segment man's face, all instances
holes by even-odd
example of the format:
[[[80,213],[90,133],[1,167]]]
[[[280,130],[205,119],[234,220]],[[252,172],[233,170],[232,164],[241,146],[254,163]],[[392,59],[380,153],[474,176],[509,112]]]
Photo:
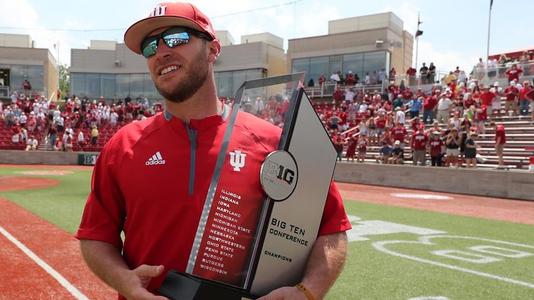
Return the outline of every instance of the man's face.
[[[170,48],[160,39],[156,54],[147,59],[147,64],[153,81],[158,92],[166,99],[172,102],[179,103],[185,101],[197,92],[207,79],[209,74],[209,64],[208,57],[209,53],[207,43],[198,37],[191,35],[189,43],[172,48]],[[161,28],[148,35],[150,36],[161,33],[169,28]]]

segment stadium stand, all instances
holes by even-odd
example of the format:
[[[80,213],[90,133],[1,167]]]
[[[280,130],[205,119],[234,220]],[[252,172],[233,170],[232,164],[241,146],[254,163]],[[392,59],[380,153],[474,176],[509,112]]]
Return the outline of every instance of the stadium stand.
[[[404,164],[413,164],[411,137],[422,125],[427,138],[439,130],[442,141],[451,127],[458,127],[464,144],[466,132],[472,132],[478,135],[476,139],[479,167],[494,168],[498,166],[498,159],[495,148],[495,129],[490,124],[490,120],[505,127],[507,140],[503,152],[504,168],[527,169],[534,145],[534,130],[532,108],[534,100],[534,91],[529,83],[534,73],[529,71],[533,65],[519,57],[517,61],[499,62],[498,66],[507,69],[491,75],[484,70],[484,80],[478,77],[486,66],[478,64],[467,78],[459,68],[446,74],[433,77],[436,81],[441,76],[439,84],[432,79],[410,78],[391,69],[388,75],[392,77],[390,81],[380,76],[370,81],[354,79],[358,74],[345,74],[343,82],[333,76],[329,79],[322,77],[316,83],[307,85],[306,91],[314,103],[314,107],[334,141],[342,141],[344,147],[342,152],[345,156],[350,142],[363,144],[364,139],[366,146],[365,153],[360,153],[361,161],[372,163],[382,163],[389,160],[380,159],[380,148],[386,144],[393,147],[395,143],[392,130],[400,121],[405,129],[404,141],[400,141],[404,150]],[[109,103],[101,99],[96,100],[80,99],[74,96],[57,107],[55,103],[37,95],[31,99],[22,94],[11,95],[11,101],[0,104],[0,149],[24,150],[29,136],[36,137],[40,151],[77,151],[98,152],[120,127],[128,123],[149,117],[163,110],[161,103],[150,104],[147,99],[126,100]],[[257,103],[245,103],[242,108],[277,125],[282,125],[283,121],[280,116],[285,112],[288,103],[281,98],[272,97]],[[442,98],[451,99],[443,121],[435,126],[428,118],[428,107],[432,107],[434,121]],[[521,99],[531,106],[520,109]],[[525,70],[517,72],[511,77],[509,72],[513,69]],[[413,68],[406,73],[412,77],[416,72]],[[430,156],[426,154],[425,161],[430,166]],[[220,99],[231,105],[231,99]],[[92,143],[92,135],[99,133]],[[463,167],[463,156],[459,158]],[[513,100],[513,106],[507,100]]]

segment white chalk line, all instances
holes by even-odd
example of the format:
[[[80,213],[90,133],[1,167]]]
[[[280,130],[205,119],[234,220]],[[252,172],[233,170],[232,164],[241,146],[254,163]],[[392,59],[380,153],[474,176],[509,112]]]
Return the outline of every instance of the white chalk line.
[[[399,240],[379,241],[372,244],[374,248],[382,252],[395,256],[404,258],[445,268],[466,273],[468,273],[509,283],[523,286],[534,289],[534,284],[531,283],[491,274],[447,264],[425,259],[403,254],[387,249],[384,245],[401,243],[410,244],[421,244],[430,245],[434,244],[430,240],[434,238],[450,238],[471,239],[492,242],[517,246],[527,248],[534,248],[533,246],[525,245],[516,243],[494,240],[481,238],[461,236],[426,236],[420,238],[419,241],[403,241]]]
[[[82,300],[89,300],[87,296],[82,293],[66,279],[58,272],[54,269],[18,240],[0,225],[0,232],[10,241],[14,244],[24,253],[43,269],[51,276],[63,286],[67,291],[77,299]]]

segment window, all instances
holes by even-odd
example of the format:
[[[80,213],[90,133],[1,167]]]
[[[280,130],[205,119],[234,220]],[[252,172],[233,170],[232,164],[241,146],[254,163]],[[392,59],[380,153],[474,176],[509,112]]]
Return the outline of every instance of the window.
[[[364,72],[369,72],[370,74],[375,71],[378,73],[381,70],[386,68],[386,56],[385,52],[372,52],[368,53],[364,53]]]
[[[310,68],[308,76],[306,76],[306,81],[313,79],[317,84],[318,82],[318,78],[319,78],[321,74],[325,74],[325,77],[331,75],[329,74],[327,75],[329,68],[329,57],[325,56],[327,57],[318,57],[310,58]]]
[[[44,75],[43,66],[25,66],[25,76],[26,74],[28,80],[32,86],[32,90],[38,92],[45,92],[44,89]]]
[[[148,74],[144,74],[143,83],[144,96],[148,98],[149,99],[161,99],[161,96],[156,89],[152,80],[150,74],[146,73]]]
[[[87,96],[89,97],[96,98],[102,96],[100,93],[101,93],[100,84],[100,74],[95,74],[87,73],[85,79],[85,91]]]
[[[338,72],[338,71],[342,71],[342,60],[343,60],[342,56],[330,56],[329,59],[329,69],[328,74],[325,74],[325,78],[326,76],[327,80],[330,76],[331,75]]]
[[[107,99],[111,99],[115,98],[115,75],[113,74],[101,74],[101,91],[100,95],[104,96]]]
[[[130,95],[129,87],[129,83],[130,75],[128,74],[117,74],[116,77],[116,94],[119,99],[123,99]]]
[[[87,95],[84,85],[85,85],[85,74],[83,73],[72,73],[70,74],[71,86],[71,93],[79,97],[82,97]]]
[[[131,98],[134,99],[138,97],[143,97],[144,90],[143,89],[144,74],[130,74],[130,93],[129,93]]]
[[[218,72],[216,74],[217,88],[219,96],[226,97],[232,97],[234,96],[233,91],[233,79],[232,72]]]
[[[294,59],[292,65],[292,73],[297,73],[304,72],[305,74],[305,78],[309,75],[310,71],[310,60],[309,58],[306,58],[302,59]]]
[[[363,66],[365,65],[363,63],[364,55],[360,53],[358,54],[354,54],[344,55],[343,58],[343,69],[344,75],[351,71],[359,76],[360,79],[364,78],[365,75]]]

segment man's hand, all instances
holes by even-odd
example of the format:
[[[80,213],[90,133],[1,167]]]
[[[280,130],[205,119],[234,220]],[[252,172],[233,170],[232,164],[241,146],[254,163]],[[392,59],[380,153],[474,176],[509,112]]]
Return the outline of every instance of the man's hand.
[[[157,296],[148,291],[147,287],[152,279],[160,275],[164,272],[164,266],[159,266],[141,265],[131,271],[120,254],[120,250],[111,244],[104,242],[92,240],[81,240],[80,243],[82,254],[87,264],[94,273],[107,284],[129,300],[166,300],[167,298],[161,296]]]
[[[257,299],[258,300],[307,300],[306,296],[300,291],[295,287],[283,287],[277,289],[262,297]]]
[[[123,295],[128,299],[144,299],[163,300],[168,299],[161,296],[157,296],[151,293],[146,289],[150,282],[152,278],[159,276],[164,270],[164,267],[161,265],[159,266],[141,265],[135,269],[131,271],[131,275],[125,283],[124,287],[125,291]]]

